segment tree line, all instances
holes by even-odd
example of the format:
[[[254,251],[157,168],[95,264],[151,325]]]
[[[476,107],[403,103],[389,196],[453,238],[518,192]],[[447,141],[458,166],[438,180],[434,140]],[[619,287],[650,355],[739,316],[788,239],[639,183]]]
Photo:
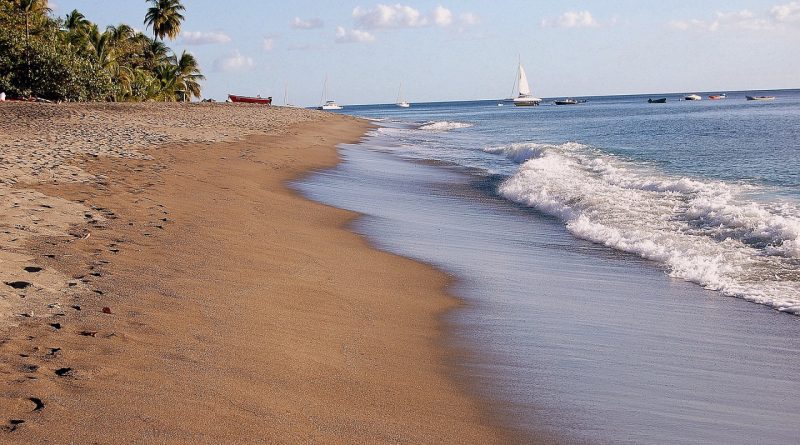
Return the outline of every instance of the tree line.
[[[102,29],[76,9],[63,17],[54,17],[47,0],[0,0],[0,89],[10,97],[27,98],[34,97],[57,101],[186,101],[201,97],[201,82],[204,78],[196,58],[186,51],[176,55],[165,43],[165,39],[174,40],[180,33],[185,8],[179,0],[146,0],[147,4],[143,24],[152,31],[152,38],[126,24],[120,24]]]

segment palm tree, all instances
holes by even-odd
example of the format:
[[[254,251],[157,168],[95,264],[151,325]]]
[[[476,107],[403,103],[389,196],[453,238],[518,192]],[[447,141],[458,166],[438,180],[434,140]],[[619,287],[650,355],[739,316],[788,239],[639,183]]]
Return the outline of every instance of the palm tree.
[[[183,88],[179,90],[181,101],[186,102],[190,101],[192,97],[201,98],[201,87],[199,82],[206,78],[201,74],[198,63],[195,57],[190,53],[183,51],[180,57],[177,60],[173,54],[173,62],[177,69],[178,85]]]
[[[81,13],[76,9],[71,12],[67,14],[64,20],[64,27],[69,31],[74,32],[78,32],[85,31],[89,27],[90,23],[82,13]]]
[[[160,65],[168,61],[169,48],[162,42],[150,39],[145,36],[146,38],[143,49],[144,63],[144,67],[150,70],[153,70]]]
[[[88,47],[95,61],[99,67],[106,69],[110,68],[115,62],[115,57],[113,45],[113,33],[108,30],[102,33],[99,32],[99,28],[96,24],[92,24],[87,32],[88,42]]]
[[[180,12],[186,9],[179,0],[147,0],[147,2],[152,4],[145,16],[144,24],[151,27],[153,31],[155,39],[164,41],[164,37],[168,37],[171,41],[179,35],[184,17]]]
[[[30,52],[30,23],[31,15],[44,16],[51,11],[48,6],[47,0],[14,0],[13,5],[16,9],[24,15],[25,19],[25,34],[26,38],[25,43],[26,44],[25,53],[27,72],[27,79],[29,83],[31,79]]]
[[[124,43],[134,38],[136,34],[136,32],[133,28],[125,24],[121,24],[117,26],[109,26],[107,30],[111,35],[111,39],[114,43],[116,45]]]
[[[153,72],[157,85],[158,91],[153,99],[163,100],[165,102],[172,102],[176,101],[178,93],[182,87],[179,85],[178,70],[177,66],[169,63],[165,63],[155,68]]]
[[[31,15],[40,15],[42,16],[51,11],[48,5],[48,0],[15,0],[14,5],[17,10],[23,14],[25,18],[26,34],[26,43],[30,36],[30,21]]]

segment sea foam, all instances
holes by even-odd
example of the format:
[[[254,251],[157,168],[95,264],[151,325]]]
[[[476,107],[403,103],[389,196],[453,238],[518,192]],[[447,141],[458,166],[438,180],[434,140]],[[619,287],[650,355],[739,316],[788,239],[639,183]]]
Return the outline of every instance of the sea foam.
[[[434,121],[432,122],[428,122],[424,124],[419,127],[420,130],[435,131],[447,131],[455,129],[466,128],[472,127],[473,125],[469,123],[448,121]]]
[[[520,165],[518,171],[501,184],[499,191],[505,198],[530,206],[562,220],[570,232],[579,237],[661,263],[671,276],[687,280],[724,294],[768,305],[778,310],[800,315],[800,206],[792,202],[761,202],[749,197],[752,190],[739,184],[672,176],[574,142],[561,144],[524,143],[484,148],[485,152],[504,156]]]

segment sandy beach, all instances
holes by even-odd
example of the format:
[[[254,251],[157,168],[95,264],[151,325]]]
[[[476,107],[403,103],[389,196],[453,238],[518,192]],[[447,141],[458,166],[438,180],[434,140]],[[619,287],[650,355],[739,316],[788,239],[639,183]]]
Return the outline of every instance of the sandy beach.
[[[3,103],[0,107],[0,207],[0,273],[4,284],[0,293],[0,443],[508,443],[518,439],[492,421],[483,402],[470,396],[452,375],[453,352],[443,347],[442,314],[460,303],[445,293],[448,277],[427,266],[374,249],[345,227],[358,215],[305,200],[286,189],[287,181],[338,162],[334,144],[357,141],[370,126],[366,121],[307,110],[214,104],[56,105]]]

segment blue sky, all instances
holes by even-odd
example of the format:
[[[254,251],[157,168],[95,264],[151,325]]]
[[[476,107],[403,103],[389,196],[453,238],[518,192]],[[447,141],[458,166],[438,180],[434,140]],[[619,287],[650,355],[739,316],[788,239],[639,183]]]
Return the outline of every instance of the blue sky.
[[[187,50],[198,56],[205,75],[204,96],[223,100],[227,93],[272,96],[280,105],[287,85],[290,102],[300,105],[318,105],[326,74],[331,98],[343,104],[394,103],[401,80],[405,98],[411,102],[497,98],[510,95],[519,53],[535,94],[541,97],[780,88],[800,88],[800,0],[703,1],[679,0],[563,1],[409,1],[393,2],[365,1],[325,1],[185,0],[184,35],[169,44],[175,51]],[[74,8],[102,26],[125,22],[141,29],[147,5],[144,0],[52,0],[53,13],[62,16]]]

